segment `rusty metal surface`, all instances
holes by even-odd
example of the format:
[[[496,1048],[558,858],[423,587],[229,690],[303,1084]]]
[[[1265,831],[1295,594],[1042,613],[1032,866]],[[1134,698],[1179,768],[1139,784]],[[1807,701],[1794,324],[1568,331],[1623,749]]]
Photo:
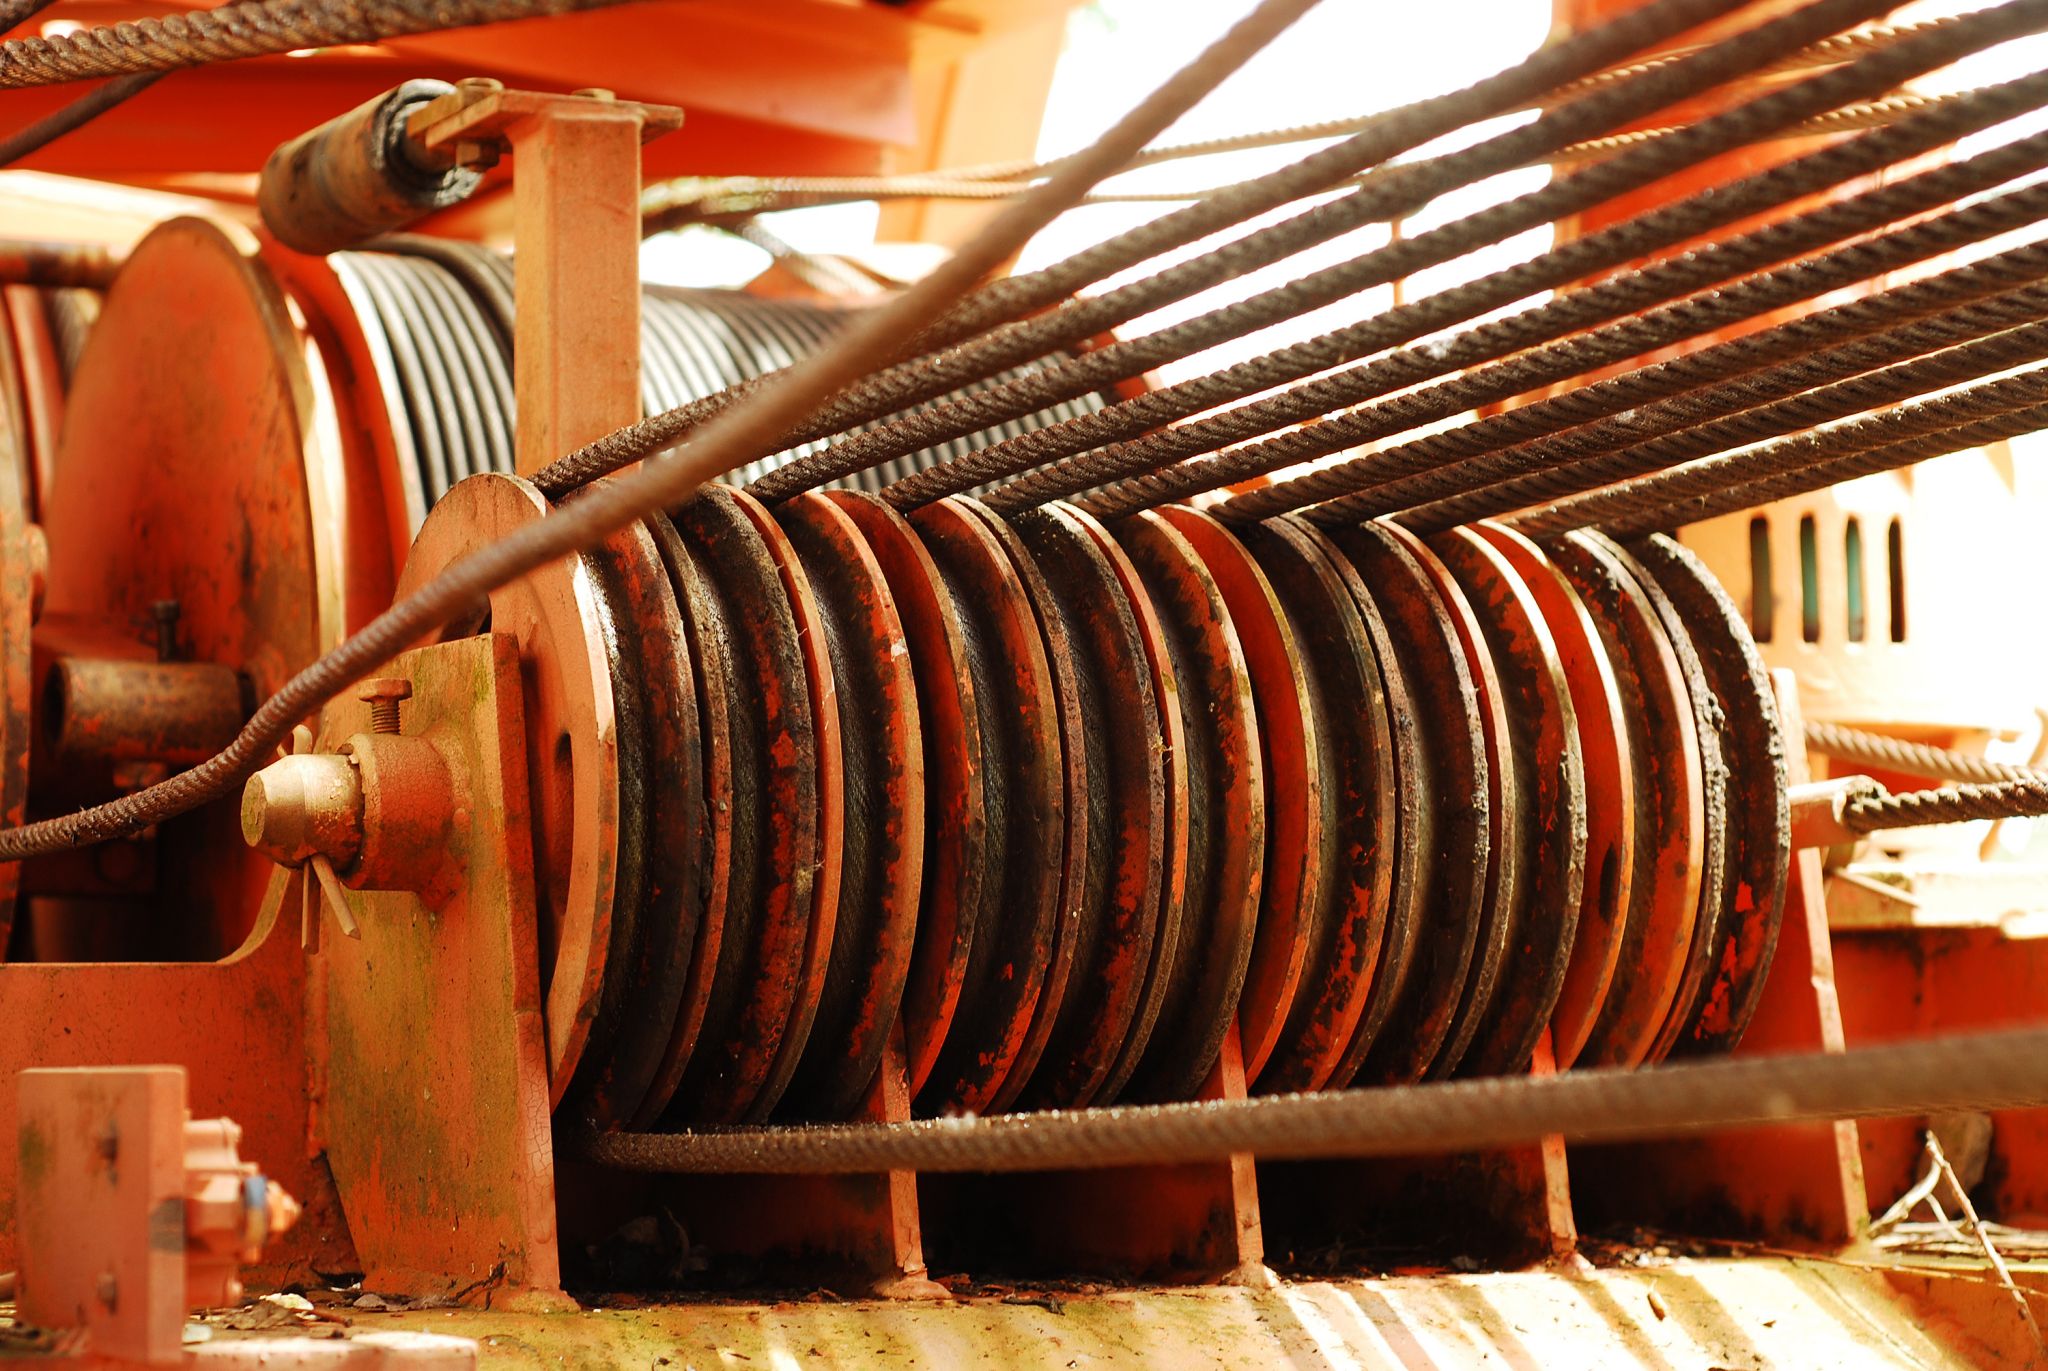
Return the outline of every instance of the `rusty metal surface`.
[[[1605,543],[1575,534],[1545,546],[1545,550],[1587,606],[1607,654],[1622,703],[1633,770],[1636,846],[1624,943],[1608,995],[1579,1059],[1585,1065],[1639,1065],[1647,1058],[1683,977],[1697,919],[1705,842],[1704,789],[1690,698],[1676,656],[1637,580]]]
[[[926,825],[922,736],[911,661],[903,629],[880,565],[854,520],[838,501],[809,493],[775,510],[812,588],[831,661],[844,770],[845,824],[832,952],[806,1054],[793,1077],[783,1108],[798,1117],[849,1117],[868,1092],[900,1009],[915,939]]]
[[[1163,773],[1163,864],[1157,931],[1140,1004],[1101,1092],[1104,1099],[1120,1097],[1140,1061],[1175,982],[1186,973],[1189,935],[1185,906],[1190,842],[1188,752],[1175,665],[1156,609],[1127,553],[1098,521],[1074,507],[1062,505],[1060,510],[1076,520],[1109,566],[1132,611],[1159,720],[1158,742]]]
[[[817,772],[817,842],[808,929],[801,949],[800,980],[767,1083],[749,1118],[765,1118],[781,1098],[808,1041],[830,965],[838,912],[845,824],[845,782],[836,685],[826,629],[801,562],[786,533],[763,506],[739,491],[732,498],[755,526],[769,550],[788,601],[803,656],[804,676],[816,740]]]
[[[488,605],[490,627],[517,640],[524,673],[525,772],[532,787],[533,855],[552,1104],[564,1097],[588,1041],[610,953],[620,825],[620,755],[611,672],[599,623],[598,591],[588,564],[576,558],[524,577],[493,594]],[[421,585],[482,540],[542,518],[548,506],[538,492],[519,478],[486,473],[452,489],[420,530],[400,584],[401,595]],[[474,629],[475,623],[450,625],[450,637]]]
[[[1004,526],[957,497],[922,509],[911,521],[949,587],[967,651],[964,663],[975,678],[974,702],[981,749],[981,777],[988,821],[979,907],[958,1002],[939,1056],[914,1101],[920,1112],[936,1112],[971,1090],[996,1090],[1031,1027],[1029,1011],[1051,957],[1060,871],[1061,807],[1065,790],[1059,711],[1047,643],[1018,567],[1027,555]]]
[[[1414,552],[1380,525],[1367,524],[1339,531],[1336,541],[1382,614],[1392,658],[1411,695],[1417,738],[1415,775],[1434,822],[1414,825],[1427,851],[1417,851],[1417,878],[1426,892],[1413,963],[1381,1035],[1360,1064],[1360,1083],[1391,1083],[1422,1078],[1445,1047],[1482,947],[1495,829],[1491,789],[1499,777],[1488,771],[1483,699],[1453,621]]]
[[[949,586],[924,541],[902,516],[871,495],[836,491],[827,495],[854,523],[875,558],[901,620],[915,687],[925,773],[924,879],[901,1010],[907,1090],[912,1096],[925,1084],[956,1009],[982,905],[988,832],[977,685],[970,663],[964,629]]]
[[[75,376],[57,478],[42,519],[51,555],[46,614],[117,626],[148,625],[153,603],[174,598],[182,608],[178,635],[187,660],[241,670],[257,697],[266,696],[338,638],[344,628],[341,578],[322,552],[332,533],[316,524],[313,489],[335,475],[313,433],[316,403],[284,299],[262,266],[245,258],[219,228],[183,218],[159,226],[134,249],[106,304]],[[268,880],[267,860],[238,847],[239,808],[229,801],[167,826],[159,851],[158,908],[180,910],[201,955],[217,955],[237,945],[248,931]]]
[[[1159,736],[1160,702],[1152,689],[1136,618],[1111,566],[1079,519],[1062,509],[1011,524],[974,505],[975,514],[1006,541],[1043,633],[1060,718],[1065,782],[1061,833],[1044,836],[1059,843],[1060,902],[1048,955],[1051,972],[1029,1033],[1028,1046],[998,1098],[1008,1105],[1091,1103],[1105,1090],[1120,1047],[1139,1020],[1148,964],[1158,941],[1163,897],[1167,773],[1145,740]]]
[[[1663,1061],[1710,991],[1729,931],[1733,852],[1730,835],[1730,766],[1723,752],[1718,717],[1720,706],[1687,627],[1661,585],[1629,552],[1600,533],[1587,532],[1588,540],[1607,543],[1606,551],[1629,571],[1656,615],[1679,666],[1694,716],[1694,739],[1699,752],[1704,824],[1699,898],[1691,945],[1673,1005],[1650,1051],[1650,1061]]]
[[[724,936],[700,1040],[665,1116],[673,1123],[733,1122],[771,1109],[795,1064],[781,1055],[789,1038],[800,1052],[830,944],[830,917],[836,910],[837,873],[822,867],[823,840],[837,835],[837,795],[827,796],[836,778],[836,718],[821,720],[819,685],[814,685],[811,637],[822,662],[822,634],[783,574],[795,560],[767,514],[724,487],[708,486],[675,516],[680,533],[701,547],[709,577],[724,600],[733,767],[733,863]],[[831,899],[821,939],[815,906],[822,891]],[[826,777],[821,759],[829,746],[835,775]]]
[[[722,944],[731,873],[733,812],[720,798],[731,794],[730,710],[724,693],[727,678],[721,612],[697,556],[666,517],[656,515],[642,523],[659,553],[681,621],[687,675],[694,694],[672,699],[676,728],[687,718],[694,726],[694,745],[680,754],[678,771],[667,775],[658,829],[674,847],[659,860],[680,864],[674,909],[677,945],[688,944],[688,971],[669,1004],[650,1006],[655,1019],[644,1031],[665,1032],[667,1044],[631,1120],[634,1127],[649,1127],[667,1108],[699,1037]]]
[[[622,847],[638,846],[637,889],[629,894],[624,883],[629,863],[620,862],[621,886],[604,999],[574,1106],[598,1126],[613,1126],[637,1114],[666,1057],[675,1015],[692,969],[702,867],[697,842],[705,803],[694,678],[680,607],[653,533],[643,522],[622,530],[592,555],[610,602],[619,655],[613,682],[616,700],[632,699],[634,709],[620,712]],[[637,907],[625,918],[629,897]]]
[[[1719,959],[1693,1019],[1683,1026],[1672,1051],[1685,1055],[1726,1049],[1739,1042],[1764,990],[1785,909],[1790,845],[1789,789],[1786,744],[1770,677],[1739,610],[1697,557],[1663,534],[1632,542],[1629,550],[1659,583],[1689,634],[1718,708],[1713,713],[1728,771],[1728,873]]]
[[[1310,699],[1325,805],[1317,920],[1301,982],[1274,1053],[1252,1085],[1261,1093],[1322,1087],[1339,1073],[1365,1019],[1383,954],[1391,967],[1401,960],[1387,950],[1404,808],[1399,794],[1422,783],[1398,764],[1399,722],[1357,599],[1343,574],[1341,558],[1325,540],[1299,524],[1278,522],[1243,536],[1288,615]],[[1406,920],[1395,919],[1397,941]]]
[[[1479,934],[1463,992],[1445,1042],[1427,1071],[1431,1079],[1456,1073],[1493,1008],[1514,947],[1523,936],[1531,849],[1527,836],[1535,820],[1507,714],[1508,704],[1492,650],[1466,596],[1437,555],[1417,536],[1393,524],[1377,524],[1375,533],[1400,545],[1424,578],[1465,659],[1477,699],[1485,766],[1489,782],[1486,798],[1489,835]]]
[[[523,645],[511,632],[503,630],[418,649],[397,659],[393,669],[414,683],[406,740],[437,749],[474,814],[502,815],[502,822],[450,824],[441,854],[461,875],[438,893],[366,889],[348,894],[362,937],[325,939],[317,964],[325,1016],[322,1120],[326,1153],[366,1275],[378,1289],[439,1295],[497,1276],[514,1287],[552,1290],[559,1282],[547,1068],[534,906],[536,891],[520,706]],[[368,706],[348,700],[326,710],[315,746],[327,752],[367,727]]]
[[[1634,766],[1629,749],[1629,731],[1614,670],[1585,604],[1546,555],[1533,542],[1501,526],[1483,523],[1473,529],[1521,576],[1552,639],[1568,685],[1585,790],[1586,842],[1582,896],[1568,964],[1549,1023],[1556,1068],[1568,1069],[1584,1047],[1616,976],[1630,916],[1635,846]]]
[[[1539,1037],[1550,1020],[1572,958],[1587,869],[1586,776],[1570,688],[1558,650],[1530,589],[1502,555],[1471,530],[1454,530],[1431,540],[1430,546],[1461,587],[1488,643],[1507,725],[1509,763],[1525,806],[1519,840],[1523,848],[1518,917],[1510,930],[1507,973],[1462,1065],[1463,1074],[1502,1074],[1526,1069]]]
[[[1188,878],[1183,913],[1186,952],[1131,1090],[1139,1098],[1189,1098],[1214,1066],[1233,1023],[1253,945],[1266,851],[1265,782],[1250,674],[1224,596],[1193,545],[1163,518],[1149,513],[1121,522],[1114,531],[1143,582],[1172,652],[1184,735],[1188,796]]]
[[[30,741],[31,611],[35,575],[29,530],[30,494],[21,450],[22,434],[11,424],[0,425],[0,823],[19,824],[25,816]],[[13,926],[21,869],[17,863],[0,866],[0,964],[5,962]]]
[[[1313,734],[1315,710],[1288,617],[1267,578],[1243,544],[1214,519],[1186,506],[1166,506],[1155,513],[1193,548],[1224,606],[1243,655],[1255,717],[1267,842],[1252,941],[1236,1011],[1245,1076],[1256,1079],[1278,1040],[1302,976],[1320,907],[1324,812],[1321,749]]]

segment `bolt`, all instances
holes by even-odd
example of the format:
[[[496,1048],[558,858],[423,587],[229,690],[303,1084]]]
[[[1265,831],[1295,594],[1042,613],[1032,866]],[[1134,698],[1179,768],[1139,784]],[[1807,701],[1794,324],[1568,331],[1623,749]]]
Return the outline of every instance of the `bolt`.
[[[357,691],[358,698],[371,704],[371,731],[380,734],[398,734],[400,730],[400,704],[413,695],[410,681],[402,678],[374,678],[363,683]]]
[[[610,89],[593,87],[580,89],[572,92],[573,96],[607,102],[614,102],[617,98],[615,91]]]
[[[488,77],[468,77],[455,82],[456,88],[469,100],[473,101],[502,92],[505,88],[502,81]]]
[[[159,662],[168,662],[176,660],[178,655],[177,630],[181,614],[181,603],[175,599],[164,599],[152,603],[150,613],[155,629],[155,645]]]

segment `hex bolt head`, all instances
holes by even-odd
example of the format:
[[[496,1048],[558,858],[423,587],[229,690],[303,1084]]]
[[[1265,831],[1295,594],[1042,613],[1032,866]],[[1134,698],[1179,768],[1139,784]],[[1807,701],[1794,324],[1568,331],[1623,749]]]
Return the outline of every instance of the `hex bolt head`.
[[[403,678],[373,678],[362,683],[357,692],[357,697],[371,705],[371,731],[380,734],[396,734],[400,732],[400,704],[413,695],[410,681]]]

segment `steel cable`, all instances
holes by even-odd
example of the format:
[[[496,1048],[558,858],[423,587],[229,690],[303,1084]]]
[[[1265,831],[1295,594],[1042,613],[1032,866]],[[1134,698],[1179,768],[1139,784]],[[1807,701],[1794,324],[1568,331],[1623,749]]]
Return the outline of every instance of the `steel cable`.
[[[605,8],[624,0],[267,0],[94,27],[66,35],[9,40],[0,44],[0,89],[31,87],[87,79],[171,70],[295,51],[372,42],[394,37]]]
[[[1500,414],[1389,447],[1273,487],[1275,494],[1227,505],[1225,517],[1238,520],[1311,504],[1311,517],[1329,527],[1451,496],[1480,481],[1469,464],[1522,444],[1699,388],[1799,354],[1798,340],[1812,344],[1811,314],[1783,325],[1564,392]],[[1693,317],[1683,336],[1696,336],[1777,308],[2033,223],[2048,210],[2048,184],[2037,184],[1754,277],[1656,313],[1669,321]],[[1834,324],[1868,334],[1889,321],[1868,297],[1827,312]],[[1600,332],[1554,345],[1567,356],[1574,347],[1597,348]],[[1398,413],[1407,397],[1399,397],[1386,407]],[[1529,359],[1512,359],[1503,366],[1526,367]]]
[[[1286,370],[1311,373],[1406,342],[1510,303],[1873,171],[2048,102],[2048,72],[1975,93],[1971,102],[1837,145],[1597,231],[1534,258],[1256,360],[1140,396],[1114,410],[1115,431],[1144,433],[1040,466],[1000,489],[992,502],[1008,512],[1127,477],[1142,483],[1104,498],[1124,514],[1144,503],[1195,493],[1205,472],[1194,468],[1160,471],[1176,462],[1364,403],[1399,389],[1666,302],[1694,289],[1950,201],[1985,185],[1990,159],[1970,171],[1944,168],[1869,192],[1698,252],[1602,281],[1454,338],[1430,341],[1179,426],[1160,428],[1167,421],[1271,388],[1274,359],[1300,358]],[[1291,463],[1286,448],[1235,459],[1223,485]],[[2031,170],[2048,163],[2048,137],[2014,153],[1998,150],[1997,167]]]
[[[1594,524],[1622,536],[1658,531],[1771,501],[2048,427],[2048,367],[2038,369],[1746,451],[1708,459],[1600,490],[1509,521],[1512,526],[1532,537],[1547,537]]]
[[[1844,806],[1843,825],[1857,832],[1964,822],[2048,815],[2048,777],[2036,776],[1992,783],[1972,783],[1943,788],[1854,797]]]
[[[294,676],[259,708],[230,745],[203,763],[171,779],[74,814],[0,830],[0,862],[128,835],[224,796],[273,755],[292,728],[345,688],[450,619],[470,611],[492,590],[544,565],[588,547],[651,512],[673,508],[706,481],[769,449],[778,434],[871,366],[873,357],[901,348],[1096,181],[1140,148],[1316,3],[1312,0],[1266,0],[1119,121],[1081,158],[1027,197],[1007,207],[948,260],[900,296],[848,326],[834,344],[792,368],[699,431],[688,450],[580,494],[541,519],[468,555]],[[614,431],[573,455],[620,466],[658,454],[680,437],[678,418],[666,413]]]
[[[1755,100],[1535,191],[1194,320],[1102,350],[1072,367],[1073,376],[1110,374],[1111,360],[1120,356],[1140,370],[1159,366],[1369,287],[1428,268],[1525,229],[1564,217],[1829,107],[1856,93],[1888,87],[1908,75],[1951,61],[1958,50],[1996,42],[2026,27],[2048,27],[2048,7],[2031,14],[2004,9],[1998,24],[1947,28]],[[937,467],[912,479],[889,497],[899,508],[926,502],[970,485],[1011,476],[1074,457],[1057,480],[1047,476],[991,499],[1006,514],[1134,472],[1128,452],[1115,459],[1080,455],[1109,442],[1136,438],[1166,423],[1315,374],[1406,338],[1365,321],[1353,328],[1278,350],[1201,378],[1154,390],[1093,416],[977,453],[957,470]],[[1556,264],[1594,257],[1593,269],[1642,254],[1615,252],[1631,233],[1593,234],[1507,274],[1510,285],[1529,277],[1537,290],[1573,279]],[[1645,216],[1622,228],[1661,244],[1649,231],[1674,217]],[[1057,379],[1048,371],[1006,398],[1016,405]],[[1481,286],[1461,298],[1484,294]]]
[[[1808,721],[1803,728],[1808,748],[1850,763],[1914,775],[1980,784],[2043,778],[2044,773],[2029,767],[1996,762],[1983,757],[1826,722]]]
[[[1657,0],[1535,53],[1521,63],[1455,92],[1391,110],[1354,138],[1099,243],[1042,270],[985,284],[904,346],[895,362],[862,379],[786,434],[782,448],[844,431],[948,390],[929,379],[937,353],[1040,310],[1065,320],[1057,334],[1043,339],[1038,355],[1089,337],[1100,329],[1070,323],[1082,303],[1069,298],[1088,285],[1340,181],[1349,174],[1472,122],[1515,108],[1519,102],[1738,7],[1742,0]],[[542,491],[555,497],[608,473],[595,459],[570,456],[552,463],[533,478]],[[678,422],[683,433],[749,394],[752,386],[741,386],[697,403]]]
[[[1849,1051],[1729,1058],[1639,1069],[1618,1068],[1220,1101],[920,1120],[905,1123],[799,1126],[674,1134],[586,1134],[571,1140],[577,1153],[604,1165],[641,1171],[794,1174],[884,1172],[993,1172],[1195,1162],[1246,1154],[1269,1158],[1360,1157],[1476,1151],[1563,1135],[1569,1142],[1620,1141],[1752,1125],[1937,1113],[1945,1110],[2026,1107],[2048,1103],[2048,1028],[1925,1039]]]
[[[1925,53],[1938,35],[1914,40],[1705,122],[1679,137],[1622,155],[1564,183],[1559,183],[1137,339],[1122,340],[1021,381],[939,406],[839,444],[818,457],[792,465],[753,491],[765,500],[782,500],[812,485],[1077,394],[1113,383],[1462,253],[1582,204],[1670,172],[1698,147],[1779,125],[1858,93],[1872,62],[1911,67],[1911,53]],[[1661,71],[1548,112],[1535,122],[1430,162],[1411,164],[1344,199],[1320,206],[1290,222],[1249,235],[1160,276],[1177,280],[1211,259],[1230,262],[1233,273],[1281,259],[1323,238],[1308,229],[1401,217],[1435,196],[1497,172],[1753,68],[1766,50],[1850,21],[1870,7],[1866,0],[1821,0]],[[889,494],[899,508],[912,507],[1022,469],[993,464],[979,452],[965,463],[922,472]],[[2016,17],[2048,25],[2048,0],[2019,0],[2038,9]],[[1034,440],[1033,459],[1048,456]]]
[[[1463,472],[1467,493],[1416,505],[1399,515],[1400,523],[1419,532],[1431,532],[1526,508],[1872,410],[2041,360],[2048,352],[2048,328],[2029,326],[2048,315],[2048,290],[2033,285],[1921,319],[1928,311],[1924,293],[1916,302],[1889,301],[1890,291],[1870,298],[1893,325],[1873,334],[1856,319],[1843,324],[1825,310],[1814,316],[1816,339],[1834,331],[1857,341],[1799,352],[1786,362],[1479,459]],[[2033,283],[2048,277],[2048,243],[2024,251]],[[1959,287],[1948,274],[1920,284]]]

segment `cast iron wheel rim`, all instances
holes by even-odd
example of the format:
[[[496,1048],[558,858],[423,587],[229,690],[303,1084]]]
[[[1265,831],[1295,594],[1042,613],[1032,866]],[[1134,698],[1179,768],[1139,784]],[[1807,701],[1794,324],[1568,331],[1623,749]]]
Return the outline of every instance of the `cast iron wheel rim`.
[[[1297,523],[1277,521],[1242,533],[1290,621],[1315,716],[1326,805],[1323,886],[1316,935],[1280,1036],[1255,1083],[1260,1094],[1321,1088],[1335,1077],[1367,1014],[1385,935],[1400,845],[1393,750],[1383,745],[1391,727],[1381,675],[1356,601],[1328,542]]]
[[[973,507],[1010,542],[1054,660],[1068,667],[1056,677],[1060,700],[1069,717],[1065,737],[1081,739],[1076,780],[1087,805],[1085,856],[1071,852],[1066,863],[1079,862],[1069,983],[1090,988],[1090,995],[1062,997],[1031,1075],[1011,1098],[1035,1110],[1092,1104],[1110,1088],[1128,1037],[1149,1031],[1144,1010],[1158,1011],[1149,989],[1167,879],[1167,778],[1157,749],[1162,719],[1139,622],[1106,552],[1072,508],[1047,506],[1007,525],[976,501]]]
[[[1708,992],[1727,932],[1725,910],[1729,870],[1729,778],[1716,717],[1720,709],[1686,625],[1656,579],[1619,544],[1590,529],[1584,537],[1607,544],[1608,551],[1630,571],[1650,602],[1679,663],[1691,705],[1703,784],[1704,846],[1701,862],[1700,896],[1683,981],[1647,1060],[1654,1063],[1665,1060],[1684,1026],[1691,1021]]]
[[[1694,553],[1663,534],[1629,543],[1629,550],[1658,582],[1687,628],[1719,710],[1715,713],[1729,778],[1729,837],[1721,948],[1703,1001],[1672,1047],[1675,1056],[1728,1050],[1740,1041],[1763,993],[1782,924],[1791,846],[1786,742],[1768,670],[1738,609]]]
[[[615,1118],[626,1105],[621,1089],[598,1092],[614,1069],[614,1056],[631,1002],[645,989],[644,903],[648,888],[648,816],[652,762],[641,635],[632,628],[635,609],[621,563],[634,560],[630,528],[610,537],[584,556],[597,592],[598,626],[609,664],[618,744],[619,811],[616,880],[605,973],[584,1050],[562,1104],[590,1118],[600,1109],[604,1118]]]
[[[831,491],[824,495],[852,519],[878,561],[903,625],[918,702],[922,749],[927,772],[923,883],[916,916],[915,938],[899,1015],[903,1033],[907,1089],[914,1097],[925,1085],[956,1010],[984,894],[988,836],[976,683],[952,592],[923,542],[905,518],[877,498],[861,492]]]
[[[1191,544],[1157,513],[1145,512],[1119,522],[1114,530],[1149,592],[1173,655],[1188,762],[1189,856],[1183,918],[1186,939],[1195,952],[1161,1009],[1160,1021],[1129,1089],[1137,1099],[1193,1098],[1215,1065],[1236,1012],[1252,950],[1265,854],[1264,780],[1249,670],[1222,592]]]
[[[1508,948],[1509,972],[1460,1067],[1464,1075],[1495,1075],[1526,1072],[1561,990],[1574,945],[1585,880],[1588,842],[1584,769],[1570,687],[1560,656],[1531,591],[1502,555],[1475,532],[1455,528],[1431,540],[1432,549],[1460,586],[1489,643],[1507,717],[1519,791],[1531,822],[1520,836],[1525,852],[1516,940]]]
[[[1246,1079],[1255,1079],[1269,1058],[1301,981],[1317,910],[1322,849],[1323,811],[1320,747],[1313,739],[1312,705],[1302,680],[1305,673],[1288,619],[1263,571],[1245,546],[1217,520],[1190,507],[1170,505],[1151,512],[1187,539],[1211,576],[1233,621],[1249,676],[1265,793],[1266,834],[1261,887],[1248,963],[1236,1013]]]
[[[689,977],[701,900],[696,884],[704,802],[695,693],[684,628],[666,568],[648,531],[636,523],[611,536],[595,553],[622,645],[620,671],[633,677],[631,686],[615,677],[615,693],[631,700],[628,710],[641,737],[640,907],[630,919],[632,947],[609,958],[606,987],[617,989],[610,1051],[584,1061],[587,1084],[580,1107],[598,1128],[614,1127],[633,1118],[661,1070],[675,1016]],[[630,740],[629,725],[620,725],[622,756]]]
[[[1586,789],[1587,851],[1582,897],[1570,961],[1550,1021],[1554,1064],[1559,1071],[1571,1067],[1583,1048],[1613,986],[1628,928],[1635,843],[1635,800],[1627,721],[1613,668],[1587,608],[1549,558],[1529,538],[1499,525],[1483,522],[1473,527],[1519,574],[1532,595],[1555,643],[1570,689]]]
[[[911,520],[951,588],[979,688],[977,692],[990,825],[984,898],[960,996],[946,1039],[915,1105],[927,1115],[958,1108],[970,1092],[995,1090],[1022,1047],[1050,956],[1059,886],[1064,766],[1053,680],[1041,631],[1016,565],[1023,553],[1002,525],[958,496],[919,509]]]
[[[667,1109],[699,1039],[721,955],[732,863],[733,790],[730,707],[727,700],[729,636],[724,626],[722,606],[704,569],[665,514],[654,514],[643,521],[663,561],[681,617],[695,689],[700,790],[696,802],[700,826],[687,857],[698,866],[695,934],[687,978],[668,1016],[668,1040],[662,1061],[632,1122],[633,1128],[653,1128]]]
[[[1189,846],[1190,797],[1186,761],[1189,751],[1179,704],[1179,682],[1164,630],[1151,599],[1127,553],[1097,520],[1063,501],[1047,510],[1068,515],[1077,521],[1110,566],[1134,616],[1156,706],[1165,790],[1164,862],[1157,928],[1139,1009],[1097,1098],[1107,1103],[1121,1097],[1140,1062],[1171,989],[1187,960],[1185,904]]]
[[[1638,1066],[1646,1060],[1681,983],[1697,914],[1705,838],[1704,791],[1692,709],[1676,655],[1652,606],[1632,575],[1605,543],[1574,534],[1544,546],[1552,561],[1586,603],[1606,649],[1623,702],[1633,768],[1636,841],[1626,939],[1608,995],[1578,1059],[1586,1066]]]
[[[812,722],[807,668],[781,572],[756,526],[725,487],[707,486],[675,515],[679,533],[694,540],[725,606],[733,769],[733,864],[723,945],[697,1048],[671,1103],[668,1118],[676,1124],[733,1123],[747,1116],[769,1082],[806,967],[819,836],[818,741]]]
[[[1419,1081],[1444,1047],[1461,1004],[1478,947],[1492,840],[1490,788],[1480,701],[1465,652],[1421,564],[1379,524],[1337,530],[1333,540],[1354,568],[1386,625],[1394,663],[1412,696],[1411,716],[1418,722],[1418,758],[1426,759],[1421,784],[1433,810],[1433,845],[1424,883],[1430,892],[1408,975],[1379,1036],[1363,1057],[1356,1080],[1377,1085]]]
[[[831,957],[806,1052],[782,1104],[787,1114],[829,1119],[849,1117],[867,1094],[897,1019],[915,934],[924,837],[923,768],[921,735],[907,645],[879,565],[850,517],[824,496],[810,492],[778,507],[776,515],[804,567],[816,598],[832,663],[845,777],[845,822],[839,901]]]
[[[807,808],[800,789],[787,792],[798,807],[798,820],[815,818],[812,847],[798,850],[796,872],[814,871],[808,896],[808,923],[801,946],[801,971],[769,1076],[742,1120],[751,1124],[764,1121],[782,1098],[807,1045],[828,972],[838,914],[844,840],[844,773],[835,677],[829,654],[827,632],[799,557],[780,525],[762,504],[741,490],[731,496],[763,541],[775,565],[795,626],[815,741],[814,808]]]

